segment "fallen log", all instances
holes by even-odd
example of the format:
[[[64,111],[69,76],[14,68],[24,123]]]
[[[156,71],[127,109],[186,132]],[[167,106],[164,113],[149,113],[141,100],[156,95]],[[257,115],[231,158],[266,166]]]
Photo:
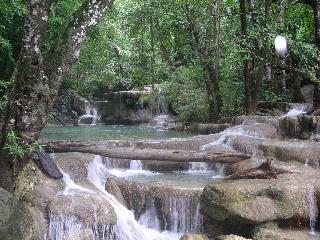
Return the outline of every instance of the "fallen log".
[[[168,162],[209,162],[230,163],[234,163],[242,161],[251,158],[249,155],[243,154],[232,150],[228,151],[221,151],[217,152],[207,151],[193,151],[181,150],[159,149],[152,149],[148,148],[144,149],[140,149],[131,147],[120,147],[101,144],[88,143],[84,142],[54,142],[52,143],[46,143],[45,151],[50,152],[60,153],[71,152],[77,152],[93,154],[113,158],[120,159],[143,160],[170,161]]]
[[[267,160],[258,166],[253,168],[246,169],[242,171],[237,172],[231,175],[225,177],[224,180],[228,180],[247,179],[277,179],[279,174],[288,173],[294,173],[294,172],[280,168],[277,167],[272,165],[272,159],[267,159]]]

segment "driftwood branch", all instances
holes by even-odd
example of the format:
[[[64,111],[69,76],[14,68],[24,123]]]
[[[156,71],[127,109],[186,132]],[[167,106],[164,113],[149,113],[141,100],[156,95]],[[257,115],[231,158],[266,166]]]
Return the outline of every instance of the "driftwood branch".
[[[217,152],[209,151],[193,151],[181,150],[159,149],[141,149],[130,147],[123,147],[109,146],[105,144],[98,144],[82,142],[54,142],[52,143],[47,143],[45,148],[47,152],[54,152],[58,153],[69,152],[77,152],[93,154],[108,157],[119,159],[146,160],[150,160],[180,162],[209,162],[230,163],[234,163],[242,161],[250,158],[250,156],[245,154],[239,153],[231,150],[229,151],[215,151]]]
[[[268,159],[268,160],[264,162],[258,166],[253,168],[247,169],[244,170],[228,176],[223,179],[227,180],[248,179],[276,179],[280,174],[287,173],[292,173],[294,172],[290,171],[274,166],[272,166],[272,159]]]

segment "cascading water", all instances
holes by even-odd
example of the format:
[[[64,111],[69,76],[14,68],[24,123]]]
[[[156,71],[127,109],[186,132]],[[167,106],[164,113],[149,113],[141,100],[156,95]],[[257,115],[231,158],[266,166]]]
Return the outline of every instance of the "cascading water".
[[[318,216],[318,211],[317,200],[315,190],[313,186],[309,186],[306,190],[306,199],[308,206],[309,213],[309,217],[310,235],[311,233],[313,235],[317,233],[315,232],[316,224]]]
[[[165,229],[171,231],[181,233],[190,232],[197,233],[201,232],[202,228],[202,218],[200,214],[200,196],[172,196],[171,194],[165,193],[164,196],[162,209],[166,223]]]
[[[311,107],[307,104],[301,104],[295,103],[297,104],[293,104],[293,108],[289,110],[290,111],[283,116],[285,117],[289,116],[290,117],[295,117],[301,114],[304,114],[309,110],[307,109]]]
[[[169,240],[179,239],[179,235],[175,234],[161,233],[157,231],[150,229],[139,224],[135,219],[133,213],[127,209],[120,203],[111,195],[105,191],[104,185],[107,178],[106,169],[102,162],[100,157],[96,157],[93,162],[88,165],[88,180],[98,189],[103,196],[113,207],[116,213],[117,217],[117,233],[116,231],[117,240]]]
[[[205,173],[212,172],[212,177],[215,178],[220,178],[224,176],[224,173],[225,165],[220,163],[216,163],[198,162],[191,162],[189,168],[187,172],[194,175],[201,174]]]
[[[99,117],[97,109],[88,102],[86,102],[85,110],[85,114],[79,117],[78,122],[80,124],[88,124],[95,125],[99,122],[100,118],[100,115]]]
[[[57,216],[49,215],[49,226],[48,235],[43,239],[50,240],[56,240],[75,239],[79,239],[80,237],[88,239],[111,240],[117,239],[115,234],[115,230],[113,226],[107,225],[100,225],[95,223],[91,226],[87,226],[79,222],[76,217],[72,216]]]
[[[140,224],[146,227],[159,231],[161,230],[160,226],[160,222],[156,212],[156,209],[154,201],[155,201],[153,197],[147,197],[146,202],[146,208],[145,212],[141,215],[138,221]]]
[[[130,170],[142,170],[143,166],[142,167],[142,162],[139,160],[131,160],[130,163]]]

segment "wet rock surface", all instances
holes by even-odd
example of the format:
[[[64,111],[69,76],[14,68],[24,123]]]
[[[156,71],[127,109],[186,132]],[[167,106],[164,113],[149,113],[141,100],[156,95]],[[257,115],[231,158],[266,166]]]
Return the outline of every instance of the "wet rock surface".
[[[209,240],[209,239],[206,235],[202,234],[183,234],[185,235],[181,236],[180,240]]]
[[[271,180],[267,179],[235,180],[237,181],[224,181],[212,183],[206,186],[202,195],[201,208],[203,214],[211,219],[227,226],[232,224],[243,225],[243,229],[247,228],[247,233],[251,228],[250,226],[272,221],[287,221],[291,219],[309,219],[309,211],[310,200],[308,196],[310,190],[316,195],[320,186],[320,180],[318,176],[318,171],[306,166],[300,173],[286,174],[281,175],[276,179]],[[292,166],[293,169],[299,169],[299,166]],[[225,231],[230,231],[230,229],[225,229]]]
[[[304,115],[300,115],[296,117],[284,117],[279,119],[279,123],[281,131],[284,137],[289,138],[295,138],[304,140],[308,140],[309,139],[313,136],[320,133],[320,117],[311,115],[312,116]]]
[[[219,236],[215,239],[220,240],[250,240],[250,239],[235,235],[231,235],[233,234],[229,235],[225,235]]]
[[[117,219],[114,211],[112,207],[106,200],[101,197],[97,195],[85,194],[76,194],[68,196],[64,195],[59,195],[53,198],[48,207],[48,212],[53,216],[58,216],[62,217],[68,216],[72,216],[76,218],[76,220],[83,224],[88,226],[96,224],[101,225],[115,225]]]
[[[154,208],[159,222],[159,226],[161,230],[169,230],[177,232],[197,232],[201,230],[202,222],[199,210],[200,206],[200,197],[202,190],[201,188],[197,189],[180,188],[151,182],[147,183],[116,178],[113,178],[119,188],[128,208],[133,210],[137,220],[144,214],[146,214]],[[120,193],[116,194],[120,196]]]

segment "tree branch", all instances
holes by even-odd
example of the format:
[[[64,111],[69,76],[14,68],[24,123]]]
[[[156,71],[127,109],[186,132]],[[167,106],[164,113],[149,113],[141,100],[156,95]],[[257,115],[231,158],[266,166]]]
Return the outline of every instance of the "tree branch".
[[[49,52],[46,63],[50,77],[50,87],[53,89],[57,89],[64,77],[65,77],[71,66],[79,57],[81,45],[85,40],[89,31],[94,27],[103,16],[103,14],[112,4],[114,0],[87,0],[78,11],[75,12],[62,40],[58,44],[58,46],[53,46]],[[56,95],[56,92],[52,93]]]

